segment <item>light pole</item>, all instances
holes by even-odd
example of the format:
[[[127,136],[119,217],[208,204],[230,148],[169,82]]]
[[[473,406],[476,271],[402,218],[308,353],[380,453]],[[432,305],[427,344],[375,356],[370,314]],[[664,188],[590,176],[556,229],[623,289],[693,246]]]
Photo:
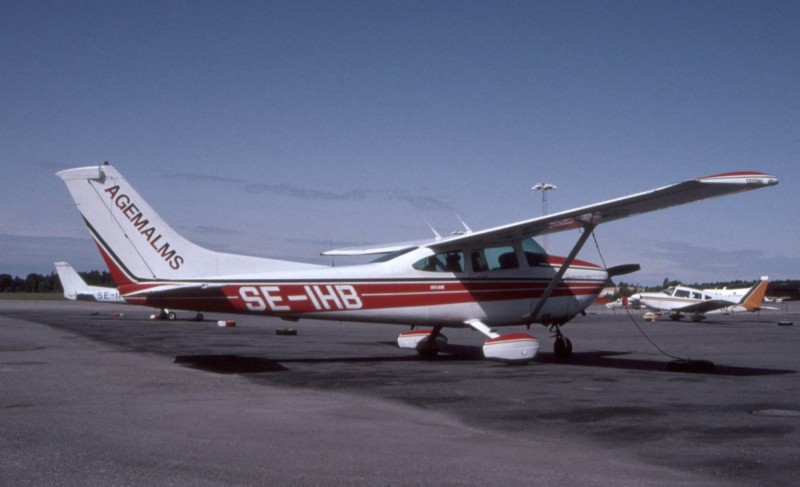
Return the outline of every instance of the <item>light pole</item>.
[[[541,191],[542,195],[542,215],[546,216],[548,212],[547,205],[547,191],[554,190],[558,187],[550,183],[537,183],[530,189],[537,191]],[[543,237],[543,246],[546,252],[547,250],[547,233]]]

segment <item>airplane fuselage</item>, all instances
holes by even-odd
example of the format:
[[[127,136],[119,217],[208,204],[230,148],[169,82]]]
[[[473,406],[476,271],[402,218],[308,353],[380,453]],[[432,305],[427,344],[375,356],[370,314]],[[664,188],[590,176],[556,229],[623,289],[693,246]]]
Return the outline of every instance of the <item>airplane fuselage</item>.
[[[669,311],[682,308],[688,305],[700,303],[714,299],[730,298],[726,296],[717,296],[692,288],[681,286],[674,286],[659,292],[644,293],[640,293],[636,295],[637,300],[643,305],[650,308]],[[735,301],[727,299],[731,301],[731,305],[735,304],[738,299]]]
[[[573,262],[536,318],[531,313],[558,269],[562,258],[538,254],[534,259],[517,244],[507,248],[515,253],[514,268],[488,270],[462,257],[460,272],[420,268],[419,262],[436,256],[427,248],[414,249],[386,262],[331,268],[324,267],[312,271],[272,273],[260,276],[232,276],[220,279],[150,284],[143,282],[121,286],[120,290],[128,302],[156,307],[276,316],[291,319],[308,318],[464,328],[466,321],[478,319],[491,326],[529,324],[533,322],[562,324],[588,307],[602,290],[607,278],[607,272],[599,266],[581,261]],[[470,256],[483,249],[458,249],[447,253]]]
[[[83,300],[113,303],[121,303],[125,302],[118,290],[111,288],[91,287],[88,292],[77,294],[77,300]]]

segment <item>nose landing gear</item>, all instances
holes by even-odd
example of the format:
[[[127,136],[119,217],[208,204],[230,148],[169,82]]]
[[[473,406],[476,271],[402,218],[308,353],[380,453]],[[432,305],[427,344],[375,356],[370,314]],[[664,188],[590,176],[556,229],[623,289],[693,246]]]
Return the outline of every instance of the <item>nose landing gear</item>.
[[[551,325],[551,332],[555,332],[555,339],[553,347],[553,351],[556,359],[564,361],[569,359],[571,357],[573,348],[570,340],[561,333],[559,325]]]

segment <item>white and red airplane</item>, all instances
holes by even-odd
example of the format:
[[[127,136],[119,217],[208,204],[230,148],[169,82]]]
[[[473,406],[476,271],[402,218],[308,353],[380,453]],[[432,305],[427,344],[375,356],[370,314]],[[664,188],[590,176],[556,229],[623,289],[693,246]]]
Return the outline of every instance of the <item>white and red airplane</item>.
[[[726,314],[742,312],[756,312],[762,309],[775,309],[773,308],[762,308],[768,284],[768,277],[762,277],[760,281],[746,289],[720,290],[702,290],[684,286],[671,286],[661,292],[639,293],[632,296],[631,301],[655,310],[664,311],[669,311],[671,320],[679,320],[685,315],[690,315],[692,321],[700,321],[704,319],[706,314]]]
[[[410,325],[413,330],[399,334],[398,346],[417,350],[422,355],[436,355],[446,339],[440,332],[445,327],[472,328],[487,336],[483,349],[485,358],[524,363],[534,359],[540,345],[537,339],[526,333],[499,334],[494,328],[517,325],[543,324],[555,330],[554,350],[558,357],[568,357],[573,347],[561,333],[561,326],[585,310],[602,290],[610,277],[639,269],[635,264],[607,269],[575,258],[598,224],[698,200],[776,185],[779,179],[766,173],[734,172],[690,180],[649,191],[480,231],[472,231],[424,242],[325,252],[329,255],[381,255],[373,263],[333,267],[217,252],[199,246],[178,235],[112,166],[106,164],[62,171],[56,174],[65,182],[123,297],[130,303],[155,307],[275,316],[291,320],[303,318]],[[531,237],[573,229],[583,230],[567,258],[549,255]]]

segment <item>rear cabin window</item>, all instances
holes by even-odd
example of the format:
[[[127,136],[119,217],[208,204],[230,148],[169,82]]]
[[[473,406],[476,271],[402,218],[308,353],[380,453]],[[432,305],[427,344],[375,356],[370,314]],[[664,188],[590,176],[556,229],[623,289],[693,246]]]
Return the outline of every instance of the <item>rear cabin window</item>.
[[[459,273],[464,272],[464,253],[460,251],[450,251],[448,252],[442,252],[422,259],[413,264],[414,268],[421,271],[435,272]]]
[[[511,246],[500,246],[498,247],[490,247],[483,249],[473,250],[470,255],[471,259],[472,267],[475,272],[484,272],[505,269],[512,269],[520,267],[518,261],[514,248]]]

